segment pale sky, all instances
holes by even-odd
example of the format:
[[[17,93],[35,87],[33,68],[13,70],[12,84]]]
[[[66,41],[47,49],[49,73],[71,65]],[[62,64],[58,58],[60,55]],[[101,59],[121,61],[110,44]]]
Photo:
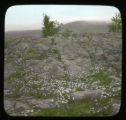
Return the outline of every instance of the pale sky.
[[[87,21],[91,20],[94,21],[103,21],[110,22],[111,18],[117,13],[120,11],[115,7],[111,6],[107,6],[87,5],[15,5],[17,6],[12,6],[7,9],[5,17],[5,31],[20,30],[24,30],[41,29],[42,27],[43,15],[44,13],[48,15],[48,17],[49,15],[51,20],[56,20],[60,23],[66,23],[79,20]]]

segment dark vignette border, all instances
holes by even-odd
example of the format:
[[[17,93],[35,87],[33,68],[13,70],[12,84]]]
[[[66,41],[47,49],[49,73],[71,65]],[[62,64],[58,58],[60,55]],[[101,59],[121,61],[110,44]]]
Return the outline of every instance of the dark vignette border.
[[[5,111],[4,110],[4,89],[4,34],[5,16],[6,12],[9,7],[15,5],[42,5],[46,4],[51,5],[104,5],[113,6],[119,9],[122,17],[122,84],[121,101],[121,107],[119,113],[114,116],[106,117],[94,117],[96,118],[90,117],[81,117],[77,118],[77,119],[82,119],[89,120],[93,118],[94,119],[100,119],[115,120],[115,119],[119,120],[123,120],[123,119],[125,115],[123,117],[124,111],[126,114],[126,83],[125,79],[126,75],[125,74],[126,68],[125,64],[126,58],[126,54],[125,49],[126,43],[125,39],[126,39],[125,31],[126,25],[126,10],[124,2],[119,1],[101,0],[75,0],[71,1],[59,0],[7,0],[9,1],[6,0],[2,1],[1,0],[0,7],[0,53],[1,51],[0,58],[0,64],[1,62],[0,69],[0,102],[0,116],[1,120],[13,120],[17,119],[20,120],[25,119],[30,120],[35,119],[39,120],[40,119],[57,119],[59,118],[57,117],[53,118],[49,117],[14,117],[7,115]],[[69,118],[64,117],[60,117],[59,119],[76,119],[76,118],[76,117],[72,118],[68,117]]]

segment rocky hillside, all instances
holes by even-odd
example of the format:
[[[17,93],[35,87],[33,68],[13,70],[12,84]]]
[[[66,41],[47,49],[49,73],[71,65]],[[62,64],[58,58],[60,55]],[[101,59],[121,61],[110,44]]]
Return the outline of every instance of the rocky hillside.
[[[20,36],[15,32],[11,33],[6,33],[5,46],[5,58],[4,85],[4,106],[5,110],[9,115],[18,116],[24,116],[34,115],[38,113],[41,115],[48,109],[48,111],[55,108],[62,109],[62,105],[67,107],[68,112],[71,101],[85,100],[90,101],[94,104],[92,105],[87,102],[82,102],[81,104],[87,105],[88,110],[87,111],[83,108],[86,112],[85,112],[79,116],[106,115],[111,115],[116,114],[119,110],[120,106],[121,84],[121,74],[122,42],[122,38],[120,33],[88,33],[70,35],[65,38],[61,33],[56,36],[45,38],[40,36],[29,34],[23,36],[24,33]]]

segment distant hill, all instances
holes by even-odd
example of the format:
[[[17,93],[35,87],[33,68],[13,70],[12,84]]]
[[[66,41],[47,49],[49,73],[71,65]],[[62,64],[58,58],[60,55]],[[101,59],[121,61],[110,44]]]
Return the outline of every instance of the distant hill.
[[[108,31],[108,27],[109,23],[104,22],[100,21],[101,22],[97,21],[74,21],[63,25],[61,29],[61,32],[66,31],[64,30],[69,29],[76,33],[107,33]],[[19,30],[15,31],[17,30],[13,31],[6,31],[5,34],[5,39],[15,38],[26,37],[32,37],[32,38],[36,37],[40,38],[38,37],[42,37],[42,31],[41,29],[39,30],[25,30],[17,31]]]
[[[62,29],[64,32],[65,29],[69,29],[77,33],[85,33],[83,32],[90,33],[104,33],[108,32],[108,25],[110,24],[102,21],[73,21],[75,22],[71,22],[63,25]]]

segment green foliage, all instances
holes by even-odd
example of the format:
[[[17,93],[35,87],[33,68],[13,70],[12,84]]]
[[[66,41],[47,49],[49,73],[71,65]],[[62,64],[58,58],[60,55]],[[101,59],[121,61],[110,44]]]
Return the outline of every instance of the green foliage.
[[[99,70],[98,72],[93,75],[92,75],[88,77],[93,77],[95,81],[96,80],[100,80],[99,86],[100,85],[104,85],[105,86],[110,85],[109,75],[110,77],[111,73],[109,73],[105,70]]]
[[[79,43],[81,47],[86,47],[84,46],[88,43],[85,41],[80,41]]]
[[[78,36],[76,35],[78,34],[74,33],[73,32],[72,37],[76,37],[75,38]]]
[[[80,41],[79,43],[81,47],[85,47],[87,44],[89,46],[92,40],[93,40],[91,36],[88,35],[87,38],[87,40]]]
[[[75,91],[83,91],[83,89],[79,87],[75,89],[77,90]]]
[[[118,13],[111,19],[112,21],[112,22],[109,26],[109,32],[121,32],[122,30],[122,26],[121,15],[122,14]]]
[[[64,38],[68,38],[71,34],[72,31],[68,29],[66,29],[65,32],[62,33],[62,35]]]
[[[38,59],[42,59],[47,58],[47,54],[43,52],[44,53],[40,53],[40,56],[39,54]]]
[[[72,42],[74,41],[73,37],[72,40],[71,38]]]
[[[56,48],[52,50],[52,53],[55,54],[60,54],[60,51]]]
[[[43,24],[44,25],[42,33],[44,34],[42,35],[46,37],[49,36],[53,36],[53,35],[58,33],[60,28],[60,26],[58,22],[56,21],[51,21],[49,15],[48,17],[45,13],[44,17]]]
[[[66,73],[64,76],[64,78],[66,81],[70,80],[69,76],[70,75]]]
[[[52,53],[56,55],[57,55],[58,60],[61,61],[63,61],[61,59],[61,55],[60,51],[56,48],[52,50]]]
[[[37,54],[37,50],[32,48],[29,49],[25,51],[27,52],[25,53],[26,55],[25,59],[35,59]]]
[[[26,51],[26,54],[35,54],[37,52],[36,49],[30,49]]]
[[[81,81],[85,81],[85,77],[86,77],[85,73],[82,73],[81,77],[80,78]]]
[[[15,80],[14,79],[23,77],[25,74],[26,73],[23,74],[19,71],[17,71],[13,73],[9,76],[8,80],[11,81]]]
[[[35,91],[33,88],[29,90],[29,94],[32,96],[36,97],[37,98],[42,98],[43,96],[42,92],[36,89]]]
[[[92,37],[91,36],[87,36],[88,42],[89,44],[92,40]]]
[[[67,106],[64,106],[64,108],[59,107],[61,108],[44,109],[40,109],[40,112],[33,115],[36,116],[82,116],[86,115],[86,111],[90,110],[89,109],[88,105],[85,103],[86,104],[82,104],[82,102],[75,102],[77,103],[74,102],[70,104],[68,109]]]

